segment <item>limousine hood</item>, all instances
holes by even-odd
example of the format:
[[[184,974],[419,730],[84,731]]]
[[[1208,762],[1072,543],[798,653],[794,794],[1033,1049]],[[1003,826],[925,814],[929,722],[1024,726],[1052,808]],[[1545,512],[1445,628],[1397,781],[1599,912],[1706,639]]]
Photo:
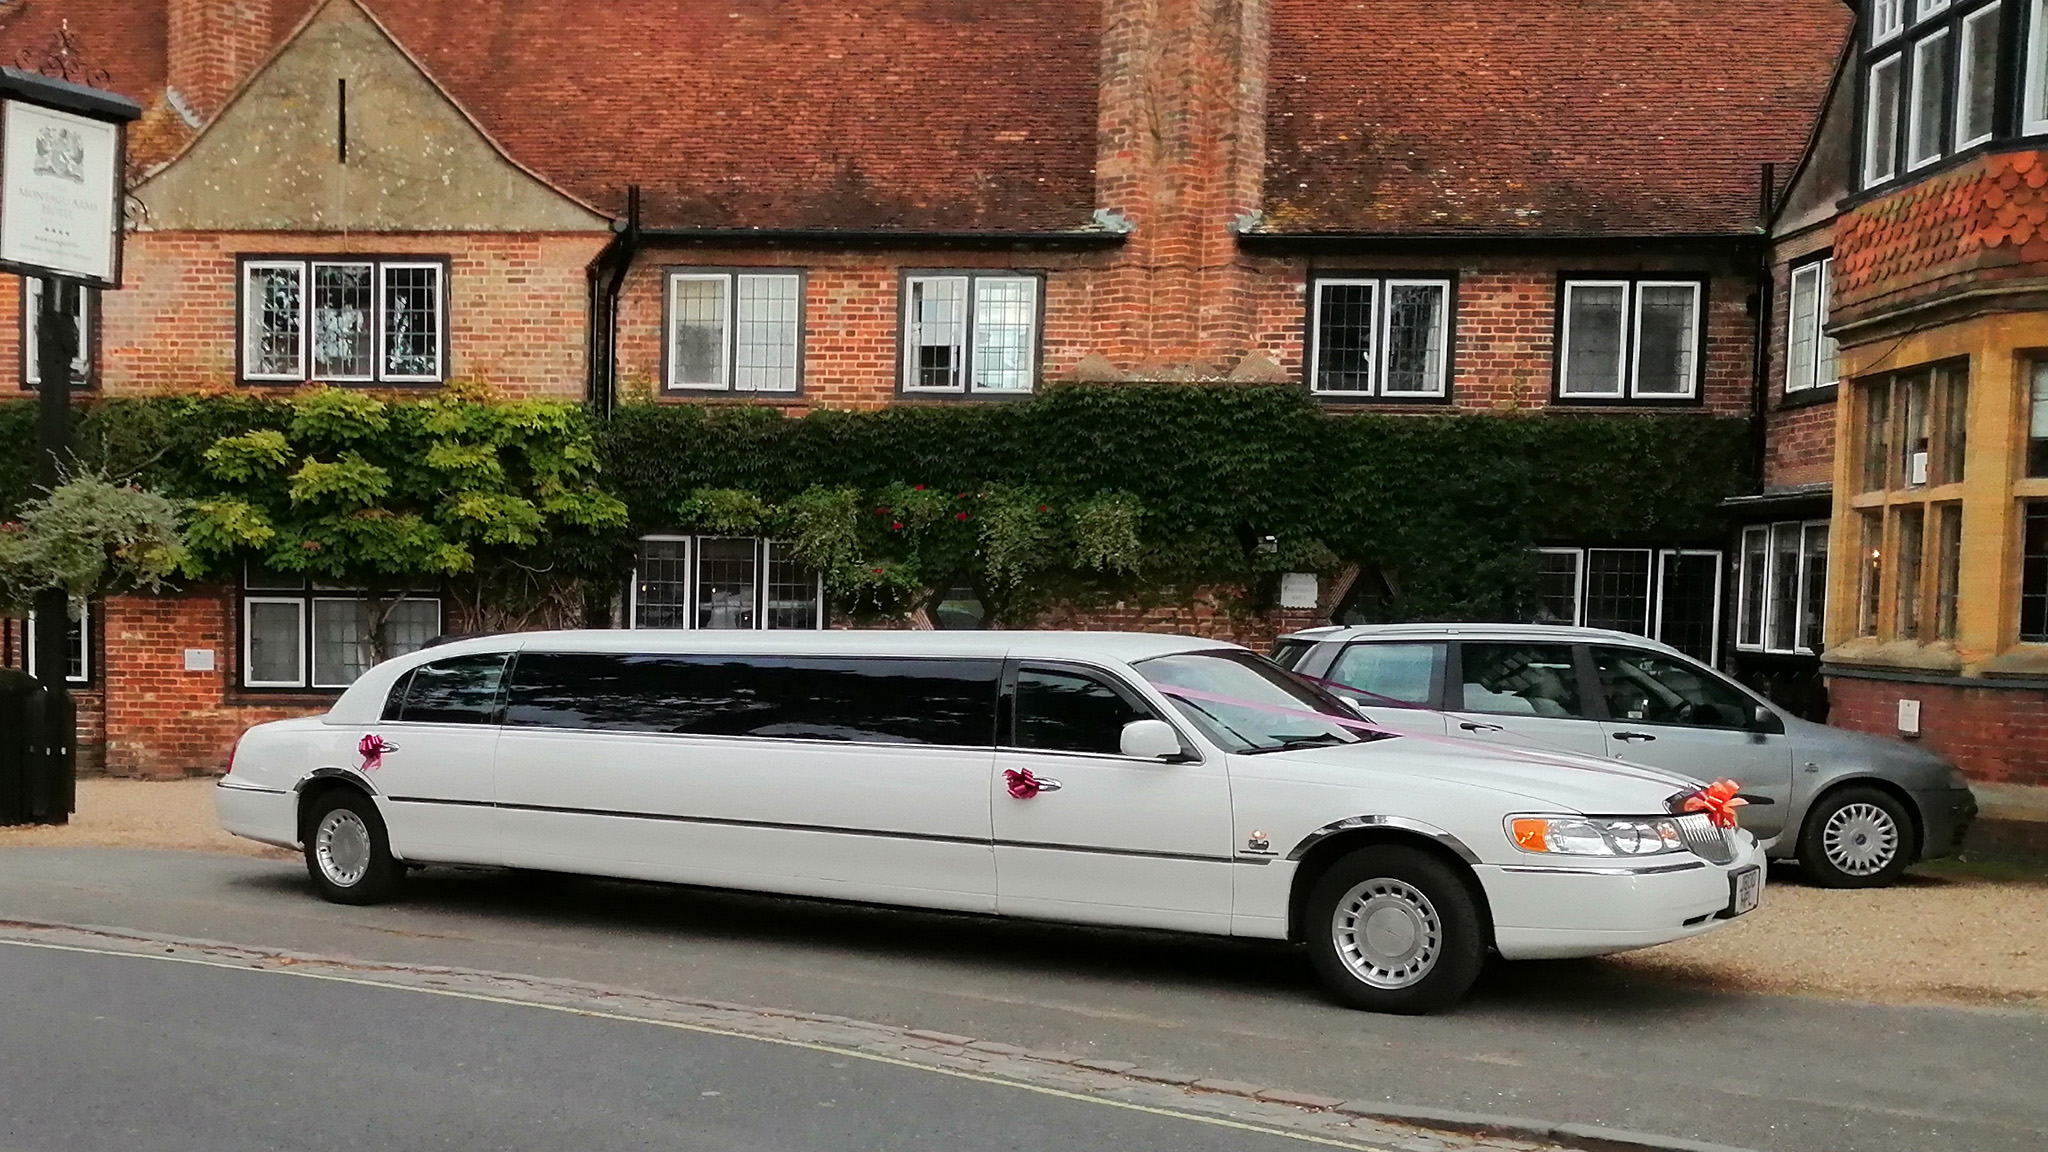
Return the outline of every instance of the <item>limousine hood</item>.
[[[1264,754],[1259,759],[1287,759],[1301,766],[1389,774],[1461,783],[1525,797],[1533,809],[1618,815],[1662,813],[1672,795],[1700,787],[1704,782],[1650,767],[1559,750],[1529,749],[1444,737],[1400,736],[1355,744]],[[1260,765],[1269,772],[1279,765]]]

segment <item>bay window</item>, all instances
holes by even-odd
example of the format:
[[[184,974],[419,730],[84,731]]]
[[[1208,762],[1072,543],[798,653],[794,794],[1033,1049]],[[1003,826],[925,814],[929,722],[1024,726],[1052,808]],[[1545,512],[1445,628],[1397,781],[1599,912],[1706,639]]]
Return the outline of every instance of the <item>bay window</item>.
[[[446,378],[446,260],[415,257],[370,258],[339,254],[331,257],[250,257],[241,261],[240,375],[250,383],[436,383]]]
[[[1890,179],[1898,173],[1898,137],[1901,88],[1902,55],[1894,54],[1871,65],[1867,72],[1865,95],[1865,119],[1863,181],[1865,185],[1874,185]]]
[[[1311,391],[1320,395],[1363,397],[1441,399],[1448,397],[1448,370],[1451,341],[1452,283],[1449,279],[1360,276],[1335,276],[1316,278],[1311,285],[1309,377]]]
[[[1039,335],[1040,277],[1010,273],[933,272],[908,274],[903,281],[901,390],[907,393],[971,395],[1018,395],[1031,393],[1036,384]]]
[[[666,390],[675,391],[703,390],[794,394],[800,390],[803,320],[803,276],[793,271],[672,270],[668,273],[666,300]]]
[[[820,629],[825,623],[822,577],[799,564],[789,553],[787,543],[758,538],[678,535],[642,537],[638,545],[634,578],[629,594],[628,615],[631,627],[717,630]]]
[[[1689,400],[1698,398],[1704,280],[1636,278],[1632,279],[1567,279],[1562,283],[1556,396],[1563,401]]]
[[[1997,129],[2003,0],[1867,1],[1869,36],[1859,57],[1862,92],[1861,184],[1867,187],[1881,184],[1992,139]],[[2031,15],[2026,80],[2021,84],[2024,133],[2048,131],[2048,86],[2043,86],[2039,61],[2043,31],[2041,17],[2048,0],[2012,0],[2025,3]]]

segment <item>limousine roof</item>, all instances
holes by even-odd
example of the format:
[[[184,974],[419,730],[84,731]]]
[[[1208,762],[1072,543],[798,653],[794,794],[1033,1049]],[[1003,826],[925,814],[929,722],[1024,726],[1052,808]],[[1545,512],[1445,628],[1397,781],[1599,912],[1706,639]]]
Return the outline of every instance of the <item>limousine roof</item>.
[[[1229,642],[1176,635],[1095,631],[911,631],[907,630],[727,631],[638,629],[634,630],[570,630],[521,633],[459,641],[427,650],[428,658],[455,651],[560,651],[655,653],[720,653],[895,655],[985,657],[1089,658],[1128,662],[1174,653],[1239,646]]]

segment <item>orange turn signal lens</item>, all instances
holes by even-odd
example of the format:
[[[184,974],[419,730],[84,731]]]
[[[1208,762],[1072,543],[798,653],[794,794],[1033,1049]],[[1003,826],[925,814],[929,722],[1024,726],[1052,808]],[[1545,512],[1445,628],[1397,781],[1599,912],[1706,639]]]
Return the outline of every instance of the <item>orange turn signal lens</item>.
[[[1514,840],[1519,847],[1532,852],[1547,852],[1547,835],[1549,824],[1548,820],[1537,818],[1515,818],[1511,824],[1511,830]]]

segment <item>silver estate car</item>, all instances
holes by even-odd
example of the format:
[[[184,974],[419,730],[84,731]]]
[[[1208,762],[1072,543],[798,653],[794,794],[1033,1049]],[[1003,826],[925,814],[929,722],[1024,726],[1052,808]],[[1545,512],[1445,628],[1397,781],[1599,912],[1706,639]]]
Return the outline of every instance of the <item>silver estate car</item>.
[[[1275,660],[1346,698],[1374,723],[1408,734],[1494,742],[1618,758],[1706,780],[1727,777],[1741,784],[1740,824],[1755,835],[1773,859],[1796,859],[1812,881],[1837,888],[1890,884],[1913,861],[1955,854],[1978,807],[1962,773],[1940,755],[1910,743],[1805,722],[1675,648],[1640,636],[1597,629],[1545,625],[1409,624],[1318,628],[1284,636],[1276,643]]]

